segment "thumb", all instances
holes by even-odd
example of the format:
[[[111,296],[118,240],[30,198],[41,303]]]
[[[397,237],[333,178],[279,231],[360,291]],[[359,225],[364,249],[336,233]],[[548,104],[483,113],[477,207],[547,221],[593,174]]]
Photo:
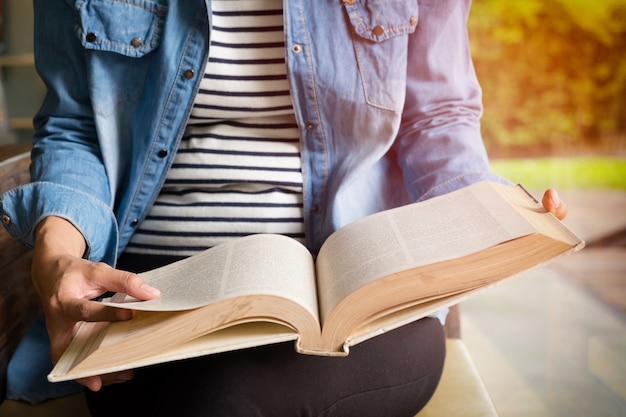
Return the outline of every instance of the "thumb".
[[[157,297],[161,294],[159,290],[147,284],[138,274],[127,271],[107,268],[98,269],[98,274],[92,275],[92,279],[103,284],[106,290],[120,293],[124,293],[139,300],[149,300]]]
[[[121,279],[123,284],[123,288],[121,291],[132,297],[142,300],[148,300],[156,298],[160,295],[160,290],[149,285],[137,274],[125,271],[122,271]]]
[[[568,210],[566,205],[560,198],[556,190],[552,189],[548,189],[544,194],[542,201],[543,207],[548,211],[554,214],[558,219],[563,220],[567,215]]]

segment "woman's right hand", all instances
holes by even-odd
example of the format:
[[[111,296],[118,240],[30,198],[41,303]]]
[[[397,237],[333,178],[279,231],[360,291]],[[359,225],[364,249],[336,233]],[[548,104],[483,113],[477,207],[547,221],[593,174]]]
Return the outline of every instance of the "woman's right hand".
[[[159,291],[149,286],[136,274],[115,269],[103,263],[95,263],[82,258],[87,246],[83,236],[70,222],[58,217],[48,217],[39,224],[36,232],[32,268],[33,283],[41,301],[46,320],[46,327],[50,338],[52,363],[57,362],[74,335],[81,321],[116,321],[127,320],[132,317],[132,311],[124,309],[109,307],[92,300],[109,291],[125,293],[140,300],[153,299],[159,295]],[[81,379],[80,383],[95,391],[108,384],[126,381],[132,378],[132,371],[124,371],[118,373]]]

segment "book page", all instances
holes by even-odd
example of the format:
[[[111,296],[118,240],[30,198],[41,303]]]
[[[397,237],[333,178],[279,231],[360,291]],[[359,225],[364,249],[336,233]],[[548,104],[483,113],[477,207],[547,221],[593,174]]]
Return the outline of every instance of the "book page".
[[[73,356],[64,355],[47,377],[50,382],[58,382],[132,369],[159,363],[202,356],[222,352],[269,344],[285,342],[297,339],[297,334],[291,329],[283,325],[267,322],[257,322],[253,323],[245,323],[217,331],[168,348],[158,352],[149,357],[127,362],[120,364],[108,364],[99,368],[78,371],[73,368],[85,357],[76,351]],[[88,326],[102,326],[104,323],[83,323],[76,337],[81,340],[90,335],[94,332]],[[76,349],[83,346],[75,341],[68,349]],[[75,357],[79,358],[74,360],[67,360]],[[89,353],[88,349],[84,349],[85,353]]]
[[[366,217],[339,230],[329,237],[322,247],[317,261],[318,287],[322,325],[330,312],[342,299],[357,289],[381,277],[412,268],[461,257],[509,240],[535,232],[515,209],[510,207],[488,182],[481,182],[449,194],[437,197],[427,201],[408,205]]]
[[[161,296],[154,300],[140,301],[125,295],[115,297],[108,305],[147,311],[175,311],[193,309],[223,300],[239,296],[265,294],[284,297],[297,302],[306,308],[314,317],[318,317],[314,265],[312,257],[307,249],[299,242],[286,236],[259,234],[236,239],[207,250],[199,254],[160,268],[140,274],[145,281],[161,291]]]
[[[495,187],[498,192],[515,207],[522,217],[536,228],[540,232],[554,239],[571,244],[579,243],[583,247],[585,243],[573,232],[560,221],[554,221],[554,215],[546,211],[542,204],[538,201],[520,185],[516,187]],[[521,190],[525,192],[519,192]]]

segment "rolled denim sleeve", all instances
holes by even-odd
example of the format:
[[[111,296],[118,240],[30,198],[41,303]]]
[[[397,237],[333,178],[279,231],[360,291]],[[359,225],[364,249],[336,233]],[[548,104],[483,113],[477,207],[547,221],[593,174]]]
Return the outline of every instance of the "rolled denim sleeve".
[[[95,128],[93,107],[90,96],[84,49],[75,34],[75,19],[74,2],[67,0],[36,0],[34,4],[35,28],[35,62],[38,73],[47,87],[47,93],[34,121],[35,131],[31,156],[31,183],[5,193],[1,200],[4,225],[8,232],[26,245],[33,246],[34,232],[40,221],[49,216],[58,216],[71,222],[84,236],[88,247],[85,255],[89,260],[114,263],[118,237],[117,226],[113,212],[113,200],[108,173],[102,159],[99,136]]]
[[[49,216],[55,216],[63,218],[73,224],[84,235],[87,245],[87,251],[84,256],[88,259],[95,261],[103,261],[114,265],[117,246],[117,226],[110,209],[94,196],[64,185],[50,182],[34,182],[13,189],[5,193],[0,200],[0,208],[4,222],[4,226],[9,233],[27,246],[34,247],[34,234],[36,226],[45,218]]]
[[[420,3],[420,19],[416,32],[410,36],[407,81],[407,93],[400,131],[396,143],[396,147],[406,186],[414,200],[422,200],[446,193],[480,180],[488,179],[500,182],[508,182],[491,172],[480,130],[480,119],[482,115],[482,96],[471,58],[467,28],[467,20],[471,2],[467,0],[445,0]]]

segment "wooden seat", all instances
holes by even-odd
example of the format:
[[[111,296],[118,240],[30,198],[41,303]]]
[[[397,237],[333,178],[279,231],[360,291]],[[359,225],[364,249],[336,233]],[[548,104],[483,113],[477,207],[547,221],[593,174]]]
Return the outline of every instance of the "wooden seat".
[[[51,417],[56,416],[89,417],[84,395],[76,394],[34,405],[26,404],[6,399],[6,369],[10,358],[29,325],[41,310],[30,277],[31,251],[17,242],[0,227],[0,318],[0,416],[5,417],[27,416],[32,417]],[[460,334],[458,305],[451,309],[446,326],[447,345],[447,355],[441,382],[432,399],[418,415],[420,417],[442,416],[485,417],[497,416],[497,412],[464,344]],[[0,163],[0,194],[9,189],[28,181],[29,153],[24,153]]]

